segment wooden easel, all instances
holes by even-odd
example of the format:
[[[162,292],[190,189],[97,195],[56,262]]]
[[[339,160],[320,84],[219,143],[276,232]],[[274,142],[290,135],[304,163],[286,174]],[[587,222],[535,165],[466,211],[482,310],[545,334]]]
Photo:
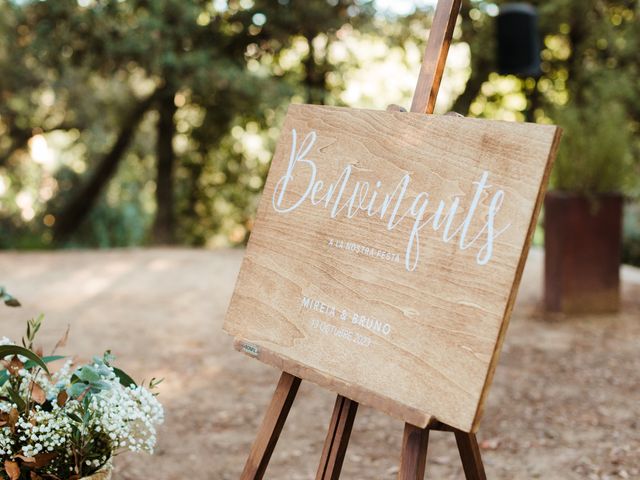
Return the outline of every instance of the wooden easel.
[[[410,111],[418,113],[432,113],[434,108],[454,28],[462,0],[439,0]],[[467,480],[485,480],[486,478],[475,434],[461,431],[447,425],[437,422],[422,429],[406,422],[403,436],[400,466],[398,480],[420,480],[424,479],[429,434],[431,430],[446,431],[454,433]],[[300,385],[301,379],[283,371],[242,473],[241,480],[258,480],[262,479]],[[358,403],[338,394],[334,407],[315,480],[335,480],[339,478],[357,409]],[[401,107],[391,105],[387,110],[404,111]]]

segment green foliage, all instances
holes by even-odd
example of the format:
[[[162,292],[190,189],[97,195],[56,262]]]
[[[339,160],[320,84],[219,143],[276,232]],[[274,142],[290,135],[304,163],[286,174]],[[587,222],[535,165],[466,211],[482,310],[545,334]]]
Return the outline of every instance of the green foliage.
[[[42,361],[45,365],[65,358],[64,356],[56,355],[51,355],[49,356],[44,356],[37,360],[28,360],[24,363],[25,369],[29,370],[34,368],[38,366],[39,361]],[[0,387],[2,387],[9,377],[9,374],[7,370],[2,370],[0,373]]]
[[[598,103],[594,102],[592,109],[580,110],[568,107],[556,115],[557,120],[564,130],[552,178],[552,185],[555,189],[586,194],[621,192],[627,187],[631,176],[630,134],[627,128],[626,116],[623,107],[616,102],[606,103],[597,108]]]
[[[521,120],[560,124],[565,131],[560,144],[560,151],[552,177],[552,187],[592,195],[599,192],[617,191],[636,201],[640,196],[640,87],[638,80],[638,46],[640,42],[640,31],[638,27],[639,0],[606,0],[595,2],[579,0],[531,0],[538,9],[542,46],[542,72],[540,78],[519,78],[494,74],[490,55],[471,46],[471,74],[465,91],[455,103],[463,114],[469,98],[469,113],[473,116],[506,120]],[[491,22],[481,23],[491,12],[492,7],[509,1],[463,0],[463,38],[472,46],[476,41],[485,44],[483,37],[491,27]],[[637,250],[634,229],[625,228],[624,246],[625,260],[640,264],[640,257],[633,254]]]
[[[373,2],[361,0],[155,0],[21,1],[0,0],[0,181],[0,248],[39,248],[57,245],[103,247],[139,245],[162,241],[211,246],[244,244],[251,230],[254,213],[286,106],[292,102],[359,105],[394,90],[399,100],[409,97],[414,81],[385,83],[388,77],[415,74],[428,32],[431,11],[417,11],[405,18],[378,13]],[[630,196],[640,195],[639,169],[640,147],[640,87],[637,81],[638,0],[606,0],[586,3],[581,0],[537,0],[543,45],[540,79],[496,75],[495,70],[494,14],[506,0],[463,0],[461,20],[455,32],[452,52],[469,52],[471,64],[447,71],[442,87],[457,96],[452,109],[469,116],[563,124],[567,130],[554,179],[559,188],[586,190],[622,189]],[[379,57],[385,57],[383,78],[371,76],[374,40],[383,43]],[[367,88],[348,89],[359,75],[367,81]],[[578,135],[580,123],[590,124],[588,135]],[[595,112],[607,115],[607,125]],[[623,170],[630,173],[622,183]]]
[[[640,42],[640,31],[637,27],[638,1],[607,0],[600,2],[586,2],[579,0],[532,1],[538,8],[543,45],[542,56],[542,73],[540,78],[519,79],[512,76],[501,77],[496,74],[488,74],[471,109],[472,114],[508,120],[527,120],[561,125],[565,129],[552,182],[554,188],[585,193],[623,191],[629,195],[637,195],[640,185],[638,171],[640,152],[640,142],[637,134],[640,130],[640,85],[637,81],[637,46]],[[472,57],[472,69],[483,65],[484,59]],[[473,2],[481,8],[488,2]],[[472,34],[479,39],[480,29]]]
[[[154,0],[100,1],[20,2],[0,1],[0,69],[0,95],[9,101],[0,104],[0,191],[6,191],[0,203],[0,247],[35,248],[52,245],[57,236],[67,246],[126,246],[154,241],[159,233],[167,233],[166,239],[195,245],[241,243],[246,239],[266,171],[274,135],[271,128],[279,123],[290,99],[328,102],[327,76],[333,68],[328,58],[328,47],[344,25],[362,26],[374,16],[370,2],[357,0],[267,1]],[[245,151],[246,133],[258,147]],[[139,106],[144,115],[131,117]],[[160,169],[160,154],[168,167]],[[103,169],[107,162],[118,166]],[[116,149],[121,140],[124,148]]]
[[[31,480],[35,478],[45,480],[67,479],[78,480],[98,471],[118,452],[135,445],[148,451],[155,443],[155,425],[161,421],[162,408],[152,393],[137,385],[129,375],[113,366],[114,357],[108,350],[102,357],[94,357],[91,362],[71,371],[71,363],[51,374],[46,364],[65,358],[57,355],[43,357],[33,349],[33,343],[42,324],[42,316],[28,322],[22,345],[0,345],[0,358],[4,367],[0,373],[0,479]],[[153,380],[148,388],[154,388],[161,382]],[[127,405],[125,412],[118,408],[123,403]],[[67,341],[65,335],[56,348]],[[110,401],[115,405],[110,409],[106,406]],[[120,421],[119,431],[113,424]]]
[[[42,325],[44,317],[41,313],[38,317],[28,320],[26,333],[22,340],[22,343],[25,348],[32,349],[33,347],[33,342],[36,336]]]
[[[626,205],[624,217],[622,262],[625,263],[640,266],[640,205],[636,204],[634,205]]]
[[[20,355],[32,361],[35,367],[38,367],[45,371],[48,375],[49,373],[46,364],[41,357],[27,348],[14,345],[0,345],[0,360],[10,356],[15,356]]]
[[[5,287],[1,286],[0,287],[0,301],[5,302],[3,303],[7,306],[13,307],[17,307],[20,306],[20,302],[14,297],[6,291]]]

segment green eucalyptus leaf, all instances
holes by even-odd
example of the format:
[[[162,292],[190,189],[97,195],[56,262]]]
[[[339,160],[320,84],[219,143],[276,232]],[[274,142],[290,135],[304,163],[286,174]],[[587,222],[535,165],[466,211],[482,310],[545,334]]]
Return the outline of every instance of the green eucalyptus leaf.
[[[104,354],[102,360],[106,365],[110,365],[115,361],[115,357],[110,350],[107,350]]]
[[[4,302],[6,306],[13,307],[20,307],[21,305],[19,301],[16,298],[9,295],[5,295],[4,298]]]
[[[80,380],[86,383],[91,384],[97,382],[101,380],[101,378],[99,374],[94,367],[90,366],[91,365],[86,365],[76,371],[76,374]]]
[[[113,366],[113,370],[120,382],[124,387],[137,386],[136,382],[126,373],[120,369]]]
[[[67,412],[67,416],[74,421],[78,423],[82,423],[82,419],[76,414],[71,412]]]
[[[7,370],[0,370],[0,388],[4,385],[9,378],[9,374]],[[64,356],[49,356],[45,357],[41,357],[44,363],[49,363],[65,358]],[[29,369],[33,368],[38,365],[30,359],[25,364],[25,369]]]
[[[100,380],[100,381],[92,383],[92,387],[100,391],[109,390],[111,389],[111,384],[103,380]]]
[[[70,386],[67,390],[68,395],[72,398],[77,398],[90,387],[86,384],[82,382],[78,382]]]
[[[42,361],[46,364],[59,360],[66,358],[64,357],[66,356],[55,355],[51,355],[53,356],[49,356],[41,357]],[[25,364],[25,369],[29,369],[35,367],[37,364],[31,360],[28,360]]]
[[[18,408],[19,411],[24,411],[26,407],[26,403],[25,402],[20,396],[18,392],[12,388],[7,388],[7,392],[12,402],[16,404]]]
[[[41,368],[50,376],[50,373],[45,362],[36,354],[30,350],[16,345],[4,345],[0,347],[0,359],[5,358],[9,356],[18,355],[25,357],[34,362],[34,364]]]
[[[5,288],[0,286],[0,300],[2,300],[5,304],[6,305],[12,307],[17,307],[21,306],[20,302],[17,299],[7,292]]]

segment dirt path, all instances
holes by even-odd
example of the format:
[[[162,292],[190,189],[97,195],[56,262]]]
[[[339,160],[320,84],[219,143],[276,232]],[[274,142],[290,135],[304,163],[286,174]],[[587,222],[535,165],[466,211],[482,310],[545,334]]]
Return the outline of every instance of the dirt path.
[[[110,347],[119,358],[120,364],[138,377],[166,377],[160,391],[167,415],[156,456],[124,456],[118,459],[115,480],[210,480],[237,479],[255,432],[279,373],[232,350],[231,339],[221,331],[222,321],[240,263],[242,251],[209,251],[178,249],[110,251],[73,251],[50,253],[0,253],[0,281],[25,304],[22,309],[0,309],[0,335],[21,336],[24,319],[43,311],[48,316],[40,341],[52,345],[70,322],[73,330],[66,350],[87,357]],[[538,311],[541,282],[541,254],[532,253],[479,434],[489,479],[640,479],[640,270],[624,269],[624,313],[611,317],[568,319],[544,319]],[[266,476],[270,479],[313,479],[335,396],[304,382]],[[396,473],[403,424],[365,408],[359,410],[343,471],[343,479],[394,479]],[[434,433],[429,447],[428,479],[463,479],[452,434]]]

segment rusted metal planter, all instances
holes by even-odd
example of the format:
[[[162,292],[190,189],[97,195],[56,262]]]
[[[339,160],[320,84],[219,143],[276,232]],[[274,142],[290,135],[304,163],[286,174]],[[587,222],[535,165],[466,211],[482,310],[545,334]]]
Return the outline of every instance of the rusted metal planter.
[[[621,251],[623,196],[619,194],[596,195],[593,199],[570,193],[552,191],[547,194],[545,201],[544,225],[545,231],[545,277],[544,300],[546,311],[570,314],[591,313],[609,313],[618,311],[620,303],[620,279],[619,274]]]

